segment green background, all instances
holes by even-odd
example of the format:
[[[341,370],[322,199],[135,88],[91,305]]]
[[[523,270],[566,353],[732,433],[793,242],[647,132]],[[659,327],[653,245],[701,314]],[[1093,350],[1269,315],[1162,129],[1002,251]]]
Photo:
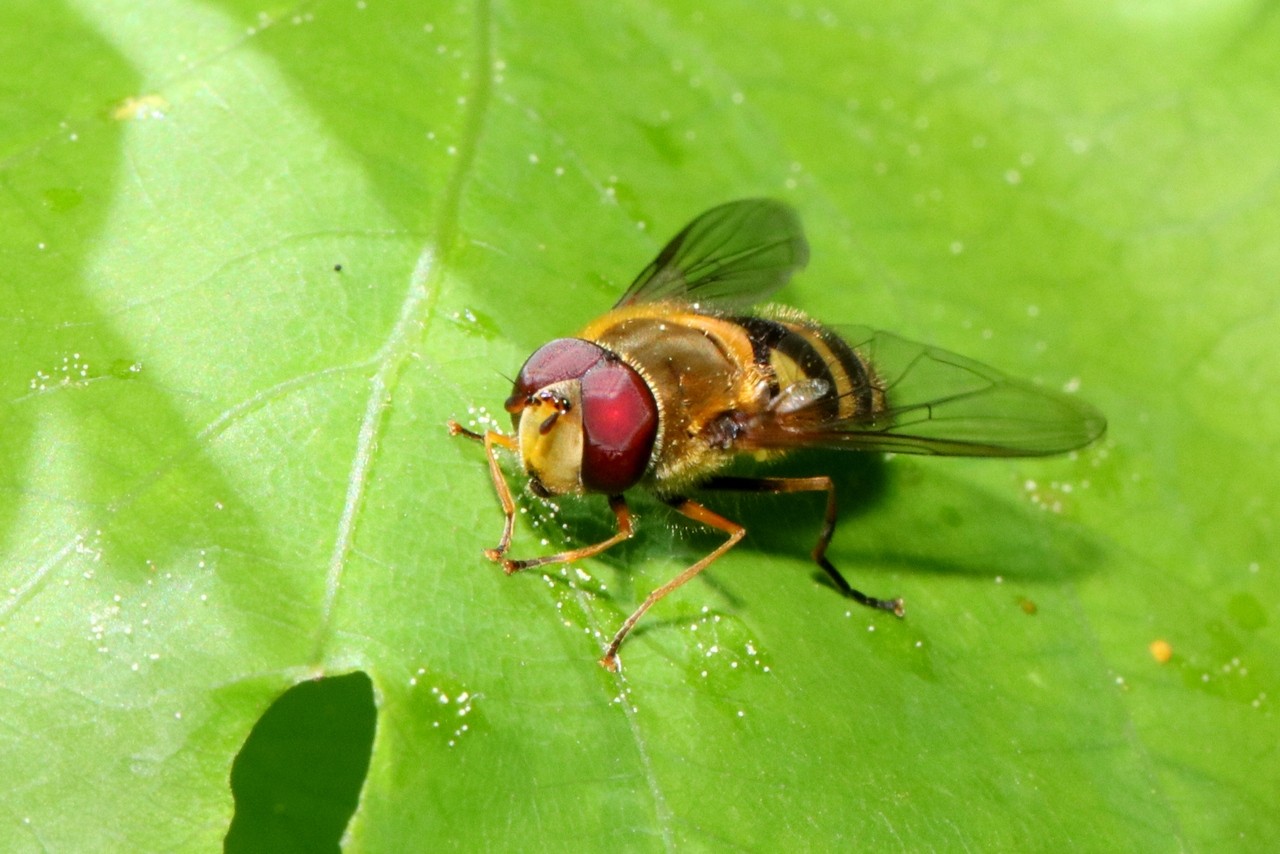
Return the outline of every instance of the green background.
[[[528,3],[319,2],[299,4],[6,0],[0,10],[0,761],[5,773],[2,850],[216,848],[232,820],[231,765],[253,726],[284,690],[307,679],[363,671],[350,696],[376,697],[376,737],[346,848],[732,848],[1273,850],[1280,844],[1276,485],[1279,427],[1280,27],[1274,3]],[[479,447],[447,436],[444,421],[498,409],[524,356],[605,310],[668,236],[705,207],[743,195],[778,195],[803,214],[814,259],[782,297],[822,319],[884,327],[1079,393],[1109,415],[1111,432],[1099,446],[1056,460],[869,459],[805,454],[789,470],[836,474],[845,510],[829,556],[858,587],[907,599],[907,619],[856,610],[817,580],[808,557],[821,506],[815,495],[713,500],[751,529],[746,543],[652,611],[614,676],[595,665],[605,639],[642,596],[717,541],[641,500],[636,541],[564,572],[508,578],[481,557],[501,522]],[[606,534],[610,515],[600,499],[530,509],[517,526],[517,555],[541,553]],[[361,742],[340,702],[330,735],[359,786]],[[328,767],[270,753],[264,764],[323,789]],[[321,821],[278,800],[258,810],[311,828]],[[306,803],[336,829],[345,813],[320,793]],[[1159,638],[1174,651],[1163,665],[1147,649]]]

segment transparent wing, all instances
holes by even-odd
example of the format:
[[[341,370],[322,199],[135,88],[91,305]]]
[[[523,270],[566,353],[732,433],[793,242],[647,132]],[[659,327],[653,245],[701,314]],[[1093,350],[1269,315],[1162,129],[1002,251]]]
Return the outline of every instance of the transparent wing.
[[[670,300],[724,308],[744,308],[764,300],[787,282],[793,272],[807,264],[808,247],[799,218],[793,209],[779,201],[763,198],[738,200],[718,206],[698,216],[676,235],[630,286],[616,306]]]
[[[942,349],[908,341],[890,334],[857,327],[840,327],[837,332],[871,368],[873,384],[883,392],[884,407],[878,411],[833,417],[840,395],[831,384],[802,380],[796,390],[782,389],[777,399],[782,402],[746,424],[735,445],[745,450],[786,448],[806,445],[917,454],[968,456],[1038,456],[1060,453],[1085,446],[1103,434],[1107,424],[1101,413],[1080,399],[1014,379],[993,368]],[[866,397],[866,388],[844,391],[845,397]]]

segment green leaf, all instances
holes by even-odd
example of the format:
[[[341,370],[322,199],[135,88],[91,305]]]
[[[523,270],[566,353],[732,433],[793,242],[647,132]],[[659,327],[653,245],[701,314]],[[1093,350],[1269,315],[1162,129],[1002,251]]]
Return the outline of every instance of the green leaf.
[[[269,7],[246,3],[9,0],[0,10],[0,382],[0,686],[5,710],[0,759],[9,774],[0,850],[212,849],[232,826],[231,766],[265,711],[292,686],[316,677],[368,674],[302,701],[364,716],[370,684],[377,723],[324,724],[298,753],[245,750],[248,766],[300,763],[254,815],[297,809],[298,766],[326,778],[314,740],[342,742],[341,775],[364,785],[342,844],[352,850],[552,848],[1273,849],[1278,844],[1276,495],[1280,182],[1280,25],[1270,4],[968,4],[925,9],[861,3],[426,4],[389,0]],[[642,499],[636,540],[575,567],[508,577],[481,556],[502,524],[480,447],[447,434],[445,422],[496,410],[526,355],[605,310],[666,239],[702,209],[751,194],[780,196],[802,212],[814,257],[783,298],[820,318],[886,328],[1082,394],[1110,416],[1111,434],[1097,447],[1056,460],[869,459],[803,453],[782,470],[835,475],[844,510],[829,556],[860,589],[907,599],[906,620],[855,608],[820,580],[808,556],[822,511],[819,496],[707,498],[750,530],[746,542],[654,608],[624,647],[621,675],[597,667],[603,644],[640,599],[718,542]],[[535,555],[607,536],[612,521],[600,498],[548,508],[524,498],[513,553]],[[351,795],[317,785],[315,826],[340,824]]]

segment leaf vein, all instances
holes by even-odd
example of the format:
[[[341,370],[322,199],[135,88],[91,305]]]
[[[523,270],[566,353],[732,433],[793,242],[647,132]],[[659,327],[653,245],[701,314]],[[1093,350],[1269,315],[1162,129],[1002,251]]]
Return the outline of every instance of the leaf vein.
[[[324,600],[312,657],[319,664],[333,630],[335,607],[359,522],[360,511],[370,484],[372,465],[396,385],[434,311],[441,278],[450,260],[458,228],[458,217],[462,195],[478,151],[491,94],[490,0],[477,2],[475,21],[475,65],[458,153],[458,161],[445,186],[437,213],[437,227],[420,253],[412,272],[398,319],[376,357],[378,367],[371,378],[363,416],[358,429],[356,447],[347,481],[347,489],[337,526],[326,576]]]

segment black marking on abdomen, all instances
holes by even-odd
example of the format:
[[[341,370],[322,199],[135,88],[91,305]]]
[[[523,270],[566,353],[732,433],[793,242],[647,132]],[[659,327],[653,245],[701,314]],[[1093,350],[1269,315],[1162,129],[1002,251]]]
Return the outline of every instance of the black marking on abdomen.
[[[776,396],[782,392],[772,365],[773,354],[777,353],[794,362],[805,377],[827,383],[832,392],[813,404],[816,411],[829,418],[839,415],[838,382],[830,370],[824,357],[809,340],[810,335],[817,337],[844,363],[847,358],[857,359],[845,344],[838,341],[834,347],[821,334],[820,330],[759,317],[745,317],[732,319],[747,331],[756,364],[769,370],[771,377],[770,396]]]
[[[841,418],[870,414],[876,410],[876,395],[875,380],[866,363],[845,340],[833,331],[823,327],[809,327],[809,333],[818,337],[838,360],[848,380],[849,388],[845,395],[849,398],[852,405],[839,413]]]

